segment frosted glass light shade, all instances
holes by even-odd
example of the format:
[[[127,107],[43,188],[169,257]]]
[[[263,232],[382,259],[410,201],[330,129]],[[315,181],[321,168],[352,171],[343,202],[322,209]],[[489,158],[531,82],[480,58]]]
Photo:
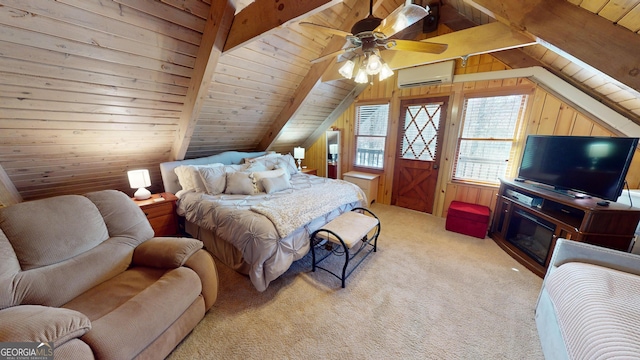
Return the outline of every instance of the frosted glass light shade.
[[[382,81],[393,75],[394,72],[391,69],[388,65],[387,63],[383,64],[382,68],[379,74],[379,80]]]
[[[305,157],[305,148],[299,147],[295,147],[294,150],[294,158],[297,159],[304,159]]]
[[[355,65],[355,63],[351,60],[347,60],[344,65],[341,66],[339,70],[338,70],[341,75],[346,78],[349,79],[353,76],[353,72]]]
[[[369,80],[368,76],[364,68],[360,68],[354,80],[357,83],[363,84],[368,82]]]
[[[139,170],[132,170],[127,172],[129,182],[131,188],[135,188],[139,189],[134,193],[134,198],[138,200],[144,200],[150,198],[151,194],[149,190],[146,189],[146,187],[151,185],[149,173],[148,169],[141,169]]]
[[[378,74],[381,70],[383,65],[379,56],[375,54],[371,54],[368,58],[366,66],[366,70],[365,70],[368,75],[374,75]]]

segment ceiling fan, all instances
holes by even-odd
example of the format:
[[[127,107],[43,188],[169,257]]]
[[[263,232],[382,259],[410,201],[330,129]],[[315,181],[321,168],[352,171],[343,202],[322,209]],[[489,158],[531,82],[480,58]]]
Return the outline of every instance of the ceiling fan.
[[[346,59],[345,63],[339,70],[340,74],[346,78],[351,78],[357,64],[359,69],[354,80],[359,83],[365,83],[369,81],[369,76],[379,74],[381,81],[394,74],[388,65],[384,63],[380,55],[380,50],[413,51],[439,54],[445,51],[449,45],[445,44],[390,38],[430,14],[428,6],[423,7],[413,4],[408,0],[404,5],[399,7],[383,20],[373,16],[373,0],[370,0],[370,11],[367,17],[355,23],[349,32],[322,25],[302,21],[300,25],[310,27],[334,35],[344,36],[347,40],[347,45],[341,49],[311,61],[314,64],[338,56],[338,60]]]

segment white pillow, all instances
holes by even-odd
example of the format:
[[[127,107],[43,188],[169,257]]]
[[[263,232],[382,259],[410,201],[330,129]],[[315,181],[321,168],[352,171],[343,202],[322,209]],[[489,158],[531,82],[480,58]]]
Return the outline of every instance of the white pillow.
[[[295,160],[291,154],[288,154],[284,155],[278,159],[277,165],[284,168],[288,171],[290,175],[296,174],[298,172],[297,167]]]
[[[206,192],[206,188],[198,170],[199,168],[224,166],[224,164],[218,163],[212,163],[214,164],[198,165],[182,165],[175,168],[174,171],[178,177],[178,179],[183,190],[193,190],[197,192]]]
[[[175,168],[174,171],[176,174],[182,190],[187,191],[194,189],[193,181],[191,176],[191,172],[187,170],[187,166],[183,165],[182,165]]]
[[[263,178],[261,182],[266,192],[270,194],[276,192],[291,188],[291,185],[288,178],[286,173],[277,177]]]
[[[226,184],[226,174],[224,166],[218,166],[216,167],[202,167],[198,168],[199,174],[204,184],[207,193],[211,195],[217,195],[224,192]]]
[[[232,172],[226,173],[226,183],[225,194],[237,194],[252,195],[256,193],[255,185],[251,173],[241,172]]]
[[[259,192],[263,192],[266,190],[265,189],[262,184],[261,180],[266,178],[270,178],[277,177],[283,175],[287,175],[288,178],[288,175],[285,169],[279,168],[281,169],[269,170],[267,171],[253,172],[253,177],[257,186]]]

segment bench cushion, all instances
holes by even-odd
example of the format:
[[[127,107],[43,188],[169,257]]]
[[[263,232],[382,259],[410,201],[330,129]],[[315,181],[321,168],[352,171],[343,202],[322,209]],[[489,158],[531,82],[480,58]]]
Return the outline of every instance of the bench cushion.
[[[342,214],[321,228],[328,230],[330,230],[339,235],[348,247],[350,248],[362,239],[378,224],[378,220],[376,218],[352,211],[349,211]],[[319,231],[318,236],[326,238],[330,241],[340,244],[340,242],[336,237],[329,233]]]

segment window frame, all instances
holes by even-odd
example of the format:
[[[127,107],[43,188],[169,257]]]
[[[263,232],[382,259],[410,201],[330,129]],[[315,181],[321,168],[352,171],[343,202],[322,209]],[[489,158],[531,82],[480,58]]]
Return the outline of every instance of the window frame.
[[[487,186],[499,186],[499,178],[494,181],[456,177],[455,174],[457,169],[460,152],[460,147],[463,140],[482,141],[507,141],[511,143],[511,147],[506,171],[503,177],[514,177],[518,169],[522,148],[523,140],[526,136],[525,133],[533,104],[534,98],[534,92],[532,88],[522,88],[494,91],[487,91],[464,93],[460,101],[460,109],[458,118],[459,125],[460,124],[456,138],[450,177],[452,182]],[[481,138],[471,137],[467,138],[462,136],[465,129],[465,116],[466,112],[465,105],[469,99],[482,98],[502,97],[504,96],[526,96],[524,107],[520,107],[520,114],[515,125],[513,137],[509,140],[505,138]]]
[[[374,173],[383,173],[386,165],[385,157],[387,154],[389,142],[389,137],[391,113],[391,102],[387,100],[381,100],[377,101],[371,101],[356,103],[354,107],[354,133],[353,137],[354,141],[353,148],[353,154],[352,165],[354,170],[361,170]],[[364,106],[387,106],[387,113],[386,132],[384,136],[380,135],[359,135],[359,108]],[[376,167],[357,164],[358,156],[358,137],[372,137],[381,138],[384,140],[384,144],[381,155],[382,159],[382,167]]]

